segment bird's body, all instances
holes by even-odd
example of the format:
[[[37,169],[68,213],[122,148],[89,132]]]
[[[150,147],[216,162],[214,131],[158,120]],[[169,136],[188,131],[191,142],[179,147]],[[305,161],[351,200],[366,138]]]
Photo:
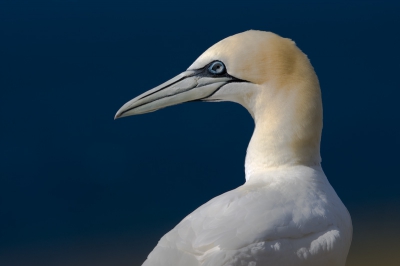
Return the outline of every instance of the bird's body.
[[[322,105],[318,80],[313,69],[306,56],[289,40],[268,32],[248,31],[225,39],[210,48],[193,63],[188,70],[169,81],[131,100],[118,111],[116,117],[145,113],[179,103],[196,100],[209,101],[231,101],[239,103],[249,111],[255,122],[255,129],[247,151],[245,166],[246,174],[246,183],[236,189],[214,198],[190,214],[160,240],[143,265],[148,266],[220,266],[324,265],[344,266],[352,237],[351,217],[329,183],[320,165],[319,149],[322,126]]]
[[[205,266],[226,265],[319,265],[344,265],[351,239],[349,230],[350,220],[347,211],[330,185],[320,167],[313,168],[301,166],[294,166],[290,168],[267,171],[259,176],[251,178],[243,185],[211,200],[186,217],[173,229],[163,237],[145,262],[143,266],[151,266],[174,265],[178,266],[199,265]]]

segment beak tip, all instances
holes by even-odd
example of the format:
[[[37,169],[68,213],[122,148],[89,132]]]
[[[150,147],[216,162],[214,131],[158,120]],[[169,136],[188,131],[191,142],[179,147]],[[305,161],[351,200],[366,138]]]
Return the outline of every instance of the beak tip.
[[[121,118],[123,113],[119,111],[115,114],[114,119],[115,120]]]

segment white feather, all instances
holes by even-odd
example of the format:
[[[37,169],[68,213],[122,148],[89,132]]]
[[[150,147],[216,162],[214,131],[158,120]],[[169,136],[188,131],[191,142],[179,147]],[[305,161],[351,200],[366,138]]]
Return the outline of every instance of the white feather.
[[[351,240],[351,221],[347,211],[330,185],[320,167],[295,166],[290,168],[269,170],[262,175],[255,177],[236,189],[216,197],[200,207],[181,221],[177,226],[162,238],[147,260],[143,265],[174,265],[178,266],[207,265],[344,265]],[[183,265],[176,261],[172,264],[167,264],[165,259],[176,256],[176,252],[188,259],[182,260]]]

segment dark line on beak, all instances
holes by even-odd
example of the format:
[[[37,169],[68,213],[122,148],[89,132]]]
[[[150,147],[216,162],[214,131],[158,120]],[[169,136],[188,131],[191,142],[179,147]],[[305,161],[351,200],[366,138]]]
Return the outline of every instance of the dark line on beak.
[[[232,80],[228,81],[224,84],[218,88],[213,92],[209,95],[205,97],[195,100],[193,101],[202,101],[210,97],[220,90],[223,87],[228,84],[236,82],[238,83],[245,82],[250,83],[249,81],[238,79],[232,76],[229,76],[233,78]],[[210,101],[212,101],[211,99]]]
[[[239,79],[226,73],[222,75],[212,75],[206,71],[208,66],[205,66],[205,67],[195,70],[194,73],[190,74],[179,79],[161,88],[138,99],[136,100],[138,101],[144,99],[149,96],[161,91],[181,81],[186,78],[195,76],[204,77],[228,77],[232,79],[228,81],[220,87],[215,90],[214,92],[207,96],[196,100],[189,101],[187,102],[198,101],[202,101],[202,100],[212,96],[213,95],[220,89],[224,86],[230,83],[235,82],[247,82],[249,81]],[[124,111],[120,114],[120,116],[127,112],[144,105],[161,99],[177,95],[177,93],[173,95],[166,96],[159,98],[155,99],[152,101],[140,104],[140,105],[132,107]],[[196,86],[187,90],[179,92],[178,94],[197,88],[200,88]]]
[[[247,82],[249,81],[238,79],[237,78],[230,76],[235,79],[228,81],[224,84],[218,88],[213,92],[209,95],[207,96],[196,100],[188,101],[189,102],[201,101],[212,96],[213,95],[223,87],[228,84],[231,83],[236,82],[240,83],[241,82]],[[147,104],[148,104],[161,99],[171,97],[181,93],[183,93],[200,87],[195,86],[197,87],[190,88],[186,90],[180,92],[176,94],[170,95],[169,95],[155,99],[152,101],[143,103],[137,106],[130,108],[126,110],[119,115],[121,115],[129,111],[144,105]],[[171,85],[167,85],[169,86],[162,88],[164,89]],[[158,90],[159,91],[162,89]],[[174,83],[176,83],[175,81]],[[142,97],[141,99],[143,99]]]

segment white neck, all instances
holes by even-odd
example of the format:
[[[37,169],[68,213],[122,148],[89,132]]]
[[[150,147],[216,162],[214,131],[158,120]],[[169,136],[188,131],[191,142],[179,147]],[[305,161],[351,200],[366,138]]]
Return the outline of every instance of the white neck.
[[[316,166],[320,165],[320,143],[322,127],[322,106],[320,92],[318,83],[314,88],[306,87],[311,84],[303,84],[299,83],[296,88],[284,89],[280,88],[276,89],[268,85],[260,86],[261,88],[253,100],[245,107],[249,110],[253,117],[255,122],[255,129],[248,147],[245,164],[246,180],[248,180],[254,175],[272,168],[293,166],[295,165]]]

